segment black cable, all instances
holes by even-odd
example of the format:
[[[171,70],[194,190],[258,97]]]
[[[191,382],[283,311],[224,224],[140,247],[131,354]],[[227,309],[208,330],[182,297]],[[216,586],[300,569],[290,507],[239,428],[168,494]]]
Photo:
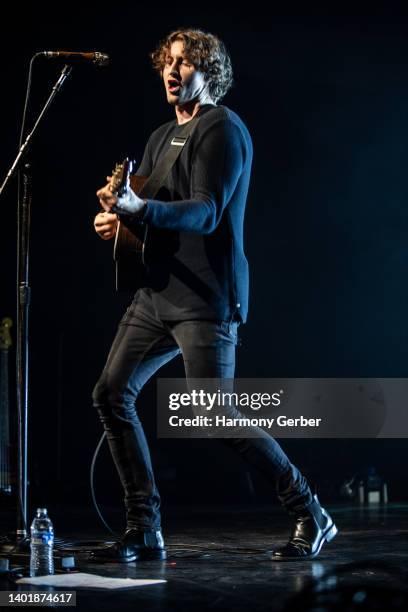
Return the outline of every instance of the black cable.
[[[22,120],[20,135],[19,144],[19,149],[21,148],[24,136],[28,104],[31,91],[32,77],[32,69],[34,60],[43,53],[37,53],[33,55],[30,61],[29,68],[27,83],[25,103],[24,106]]]
[[[95,465],[101,447],[106,437],[106,432],[103,433],[97,445],[91,462],[90,471],[90,487],[92,500],[96,511],[99,517],[106,528],[116,539],[119,539],[119,535],[113,531],[104,518],[96,500],[94,481]],[[64,542],[64,541],[56,546],[57,549],[75,552],[85,552],[109,543],[105,541],[98,540],[94,541],[76,541]]]
[[[97,457],[104,440],[106,437],[106,432],[104,432],[101,437],[99,441],[93,456],[91,464],[90,473],[90,482],[91,494],[92,498],[96,511],[104,525],[110,533],[116,537],[119,536],[111,528],[107,523],[102,515],[96,500],[95,494],[94,483],[94,477],[95,465]]]

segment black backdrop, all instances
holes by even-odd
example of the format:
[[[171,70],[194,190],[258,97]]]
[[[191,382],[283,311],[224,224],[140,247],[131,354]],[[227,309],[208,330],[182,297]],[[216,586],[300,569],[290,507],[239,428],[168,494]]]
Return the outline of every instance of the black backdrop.
[[[407,277],[408,255],[408,190],[406,166],[408,135],[408,26],[401,3],[360,12],[356,3],[349,11],[315,9],[306,13],[301,2],[282,12],[272,6],[238,12],[235,8],[145,5],[123,2],[111,9],[96,3],[72,3],[55,9],[15,3],[2,25],[1,176],[6,172],[16,152],[29,58],[37,51],[46,49],[99,50],[112,56],[111,68],[76,67],[55,102],[32,148],[34,177],[31,278],[33,292],[31,322],[30,474],[35,499],[89,500],[87,483],[90,460],[102,431],[89,397],[128,297],[115,295],[111,247],[93,234],[92,219],[98,208],[95,192],[116,161],[128,154],[140,159],[148,135],[159,124],[172,118],[159,80],[150,67],[148,53],[170,29],[191,25],[217,33],[229,47],[235,70],[235,85],[224,101],[244,119],[254,140],[254,166],[246,218],[246,249],[251,268],[251,298],[249,322],[242,330],[236,375],[248,377],[308,376],[405,377],[408,372]],[[268,485],[216,442],[155,440],[154,383],[149,383],[140,400],[140,412],[150,439],[160,487],[171,503],[246,501],[256,492],[262,501],[273,499]],[[407,440],[294,440],[282,442],[295,462],[334,497],[343,478],[373,464],[389,482],[391,499],[408,499],[399,465],[406,460]],[[1,200],[1,316],[14,315],[15,239],[15,181]],[[43,59],[35,65],[31,109],[36,112],[58,75],[58,63]],[[106,448],[98,465],[99,498],[113,501],[119,493]],[[181,362],[173,362],[161,374],[183,376]]]

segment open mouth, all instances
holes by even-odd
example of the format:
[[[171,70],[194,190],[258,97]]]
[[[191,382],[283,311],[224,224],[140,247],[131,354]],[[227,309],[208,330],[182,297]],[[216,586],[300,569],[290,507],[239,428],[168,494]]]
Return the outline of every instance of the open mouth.
[[[168,82],[168,88],[171,94],[172,93],[178,93],[181,87],[181,84],[175,79],[169,79]]]

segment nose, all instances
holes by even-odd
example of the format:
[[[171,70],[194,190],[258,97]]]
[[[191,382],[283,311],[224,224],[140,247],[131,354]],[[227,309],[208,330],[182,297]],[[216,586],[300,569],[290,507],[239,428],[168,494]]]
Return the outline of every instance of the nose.
[[[173,63],[170,70],[169,76],[172,76],[178,79],[179,78],[179,74],[178,65],[179,64]]]
[[[174,57],[172,63],[170,64],[168,64],[169,75],[176,75],[179,73],[178,69],[179,65],[179,61],[177,57]]]

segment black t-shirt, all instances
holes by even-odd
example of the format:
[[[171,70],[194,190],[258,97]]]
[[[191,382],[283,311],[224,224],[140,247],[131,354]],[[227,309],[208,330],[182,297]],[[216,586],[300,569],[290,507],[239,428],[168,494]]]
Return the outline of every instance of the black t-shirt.
[[[141,291],[150,296],[158,317],[163,320],[213,319],[229,320],[234,316],[244,322],[247,316],[248,300],[248,265],[243,248],[243,223],[252,159],[252,145],[249,133],[243,122],[233,111],[223,106],[204,105],[200,110],[198,122],[155,200],[147,200],[142,220],[149,225],[153,256],[149,266],[147,286]],[[172,121],[163,125],[153,132],[148,141],[137,175],[149,176],[160,158],[165,154],[173,137],[180,133],[184,126]]]

